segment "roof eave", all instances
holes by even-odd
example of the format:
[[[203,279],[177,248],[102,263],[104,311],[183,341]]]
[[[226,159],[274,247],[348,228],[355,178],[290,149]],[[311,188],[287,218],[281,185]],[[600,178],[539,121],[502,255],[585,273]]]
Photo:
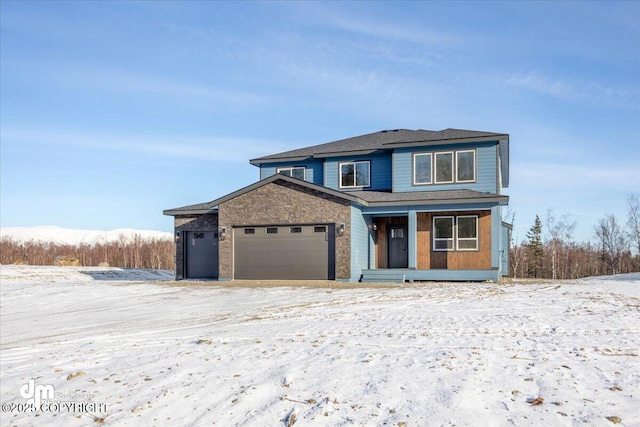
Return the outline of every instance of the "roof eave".
[[[273,158],[260,158],[252,159],[248,162],[253,165],[259,165],[265,163],[293,162],[307,160],[313,156],[308,155],[306,156],[285,157]]]
[[[209,209],[180,209],[180,208],[164,210],[162,215],[170,216],[193,215],[200,215],[217,213],[218,209],[216,207]]]
[[[497,135],[484,136],[480,137],[464,138],[447,139],[423,141],[405,142],[394,142],[382,144],[385,146],[391,148],[399,148],[432,145],[461,144],[465,143],[486,142],[497,141],[507,139],[508,141],[508,134],[495,134]]]
[[[368,201],[367,206],[371,207],[394,206],[403,206],[428,205],[451,204],[467,204],[490,203],[496,203],[499,205],[508,205],[509,196],[499,196],[495,197],[479,197],[475,198],[453,199],[420,200],[407,200],[385,201]]]

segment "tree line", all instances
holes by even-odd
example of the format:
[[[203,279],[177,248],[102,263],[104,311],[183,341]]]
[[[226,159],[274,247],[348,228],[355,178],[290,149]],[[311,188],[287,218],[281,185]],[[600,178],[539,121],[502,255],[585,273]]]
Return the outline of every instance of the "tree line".
[[[138,234],[130,236],[120,235],[119,239],[113,242],[107,243],[69,245],[35,241],[19,242],[4,236],[0,241],[0,264],[54,265],[56,258],[63,256],[77,258],[83,266],[89,266],[108,265],[113,267],[158,269],[171,270],[175,268],[175,248],[174,243],[171,239],[153,238],[144,238]]]
[[[568,215],[557,216],[548,209],[544,223],[537,214],[534,223],[526,234],[526,239],[519,243],[511,241],[510,250],[511,277],[526,278],[572,279],[583,277],[635,272],[640,271],[640,198],[637,193],[627,197],[627,216],[623,221],[612,214],[605,214],[593,228],[595,240],[579,243],[573,240],[573,234],[576,224]],[[511,213],[511,221],[515,220],[515,214]]]

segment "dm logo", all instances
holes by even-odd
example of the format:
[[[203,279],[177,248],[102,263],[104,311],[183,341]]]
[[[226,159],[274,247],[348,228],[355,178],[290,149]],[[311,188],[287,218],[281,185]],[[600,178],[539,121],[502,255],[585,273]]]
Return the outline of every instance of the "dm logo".
[[[53,386],[49,384],[41,385],[42,384],[36,385],[34,379],[30,379],[28,383],[21,386],[20,389],[20,394],[23,398],[27,399],[27,404],[32,405],[37,410],[39,409],[42,402],[42,400],[53,400],[55,396],[55,390]]]

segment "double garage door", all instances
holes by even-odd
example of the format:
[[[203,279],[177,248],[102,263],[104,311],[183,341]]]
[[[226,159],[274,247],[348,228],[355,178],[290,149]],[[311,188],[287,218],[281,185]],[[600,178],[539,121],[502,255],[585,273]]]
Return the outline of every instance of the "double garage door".
[[[259,279],[310,280],[314,279],[323,280],[335,280],[335,228],[333,224],[318,224],[314,225],[262,226],[258,227],[238,227],[234,229],[234,279]]]

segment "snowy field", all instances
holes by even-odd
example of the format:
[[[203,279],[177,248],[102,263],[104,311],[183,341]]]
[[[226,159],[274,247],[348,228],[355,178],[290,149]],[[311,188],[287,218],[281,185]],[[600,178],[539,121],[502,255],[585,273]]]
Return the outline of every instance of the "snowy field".
[[[114,268],[1,266],[0,326],[2,426],[165,425],[335,426],[340,425],[373,426],[585,426],[640,426],[640,275],[535,284],[416,284],[390,288],[222,287],[215,283],[178,285],[160,282],[172,278],[168,272],[118,270]],[[41,393],[48,384],[56,391],[46,407],[59,412],[20,413],[34,390]],[[87,402],[88,413],[67,413],[63,404],[51,401]]]

